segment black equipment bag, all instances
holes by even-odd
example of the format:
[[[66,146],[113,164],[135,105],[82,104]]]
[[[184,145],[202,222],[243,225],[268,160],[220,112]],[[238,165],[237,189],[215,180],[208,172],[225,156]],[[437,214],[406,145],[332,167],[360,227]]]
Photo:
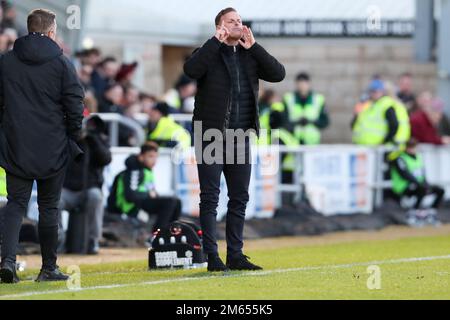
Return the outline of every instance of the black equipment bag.
[[[70,254],[87,254],[88,250],[89,240],[89,218],[87,214],[81,210],[74,209],[70,212],[69,216],[69,220],[67,233],[66,240],[66,252]]]
[[[206,257],[203,252],[202,241],[202,231],[194,224],[183,221],[176,221],[166,228],[155,232],[151,244],[149,251],[149,269],[172,268],[197,268],[206,266]]]

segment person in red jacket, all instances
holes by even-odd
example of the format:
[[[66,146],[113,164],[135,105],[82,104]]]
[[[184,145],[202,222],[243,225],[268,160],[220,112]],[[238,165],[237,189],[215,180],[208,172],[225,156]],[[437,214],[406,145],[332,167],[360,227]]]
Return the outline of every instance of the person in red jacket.
[[[439,100],[433,98],[430,92],[423,92],[418,98],[419,109],[410,116],[412,135],[419,143],[428,143],[438,145],[446,145],[450,144],[450,136],[440,136],[438,132],[438,126],[443,115],[443,107]]]

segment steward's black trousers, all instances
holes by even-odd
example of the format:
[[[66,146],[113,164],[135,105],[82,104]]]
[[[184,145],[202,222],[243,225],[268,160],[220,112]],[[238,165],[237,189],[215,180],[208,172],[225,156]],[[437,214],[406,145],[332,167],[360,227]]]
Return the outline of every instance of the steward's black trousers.
[[[39,221],[38,228],[42,259],[42,264],[43,268],[52,270],[56,267],[58,234],[58,207],[66,169],[62,169],[57,175],[47,179],[37,180],[38,201],[39,211]],[[34,180],[30,180],[11,175],[7,172],[6,179],[7,183],[8,201],[2,212],[3,219],[1,239],[2,238],[1,252],[2,264],[15,264],[16,260],[16,253],[19,240],[19,234],[23,218],[26,214],[31,195]]]
[[[445,190],[437,186],[432,185],[427,187],[421,186],[416,186],[412,187],[410,186],[404,193],[405,196],[415,196],[416,200],[413,209],[420,209],[422,204],[423,199],[428,195],[434,195],[435,199],[431,207],[437,210],[440,205],[445,194]]]
[[[217,208],[219,199],[221,175],[224,174],[227,186],[229,199],[226,220],[226,230],[227,254],[231,256],[242,253],[243,243],[243,233],[246,207],[249,200],[249,195],[248,191],[251,173],[251,155],[249,137],[245,141],[232,143],[231,147],[227,147],[225,139],[219,142],[222,146],[222,150],[220,150],[213,156],[223,155],[216,158],[224,161],[208,162],[206,158],[210,155],[211,142],[204,142],[200,145],[195,145],[200,188],[200,218],[203,235],[203,240],[204,252],[207,254],[213,254],[218,252],[216,235]],[[199,159],[202,159],[202,163],[199,163]]]
[[[148,199],[141,202],[139,205],[143,210],[149,214],[156,214],[157,218],[153,227],[153,231],[167,227],[168,227],[171,222],[178,220],[181,215],[182,206],[181,202],[178,198],[174,197],[158,197],[156,198]]]

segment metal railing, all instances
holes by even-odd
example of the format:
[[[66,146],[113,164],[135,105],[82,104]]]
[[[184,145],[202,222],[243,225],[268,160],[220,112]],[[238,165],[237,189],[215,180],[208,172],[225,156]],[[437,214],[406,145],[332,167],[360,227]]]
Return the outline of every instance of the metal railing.
[[[139,146],[143,144],[146,140],[146,136],[144,128],[147,126],[149,119],[148,115],[144,113],[140,113],[135,115],[131,118],[115,113],[96,113],[92,115],[97,115],[104,121],[109,125],[109,132],[110,144],[113,148],[119,146],[119,125],[123,125],[130,129],[135,133],[136,141],[133,146]],[[170,117],[174,119],[178,123],[185,127],[192,122],[192,114],[171,114]]]
[[[140,123],[130,118],[121,115],[116,113],[97,113],[92,115],[98,116],[109,125],[109,134],[110,144],[113,148],[119,146],[119,126],[122,125],[130,129],[134,132],[136,140],[134,146],[141,146],[145,142],[146,138],[145,131]]]

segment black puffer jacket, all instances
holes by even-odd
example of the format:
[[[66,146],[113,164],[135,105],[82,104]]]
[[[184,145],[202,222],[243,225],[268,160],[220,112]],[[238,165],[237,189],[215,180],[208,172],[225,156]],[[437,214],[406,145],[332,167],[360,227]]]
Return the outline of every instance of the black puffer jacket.
[[[79,155],[81,151],[74,141],[78,139],[81,130],[84,93],[74,68],[70,61],[62,54],[62,50],[54,41],[47,37],[39,34],[30,34],[17,40],[14,45],[14,49],[0,58],[0,166],[4,167],[6,171],[14,175],[28,179],[43,179],[51,177],[64,169],[70,158]]]
[[[80,147],[84,153],[83,161],[72,161],[67,168],[66,176],[64,184],[64,188],[77,192],[78,191],[84,191],[90,188],[100,188],[101,190],[104,181],[103,172],[104,167],[111,163],[112,157],[106,137],[97,133],[92,133],[87,135],[87,137],[79,142]]]
[[[190,77],[198,81],[198,90],[196,98],[193,121],[202,121],[202,125],[203,129],[215,128],[223,132],[230,127],[232,94],[231,75],[226,65],[224,55],[224,45],[215,36],[206,42],[202,47],[196,50],[184,65],[184,72]],[[285,77],[285,68],[261,46],[256,42],[248,51],[241,47],[239,51],[239,61],[244,65],[249,82],[252,88],[254,99],[254,114],[253,127],[259,135],[259,112],[257,104],[260,79],[270,82],[281,82]]]

